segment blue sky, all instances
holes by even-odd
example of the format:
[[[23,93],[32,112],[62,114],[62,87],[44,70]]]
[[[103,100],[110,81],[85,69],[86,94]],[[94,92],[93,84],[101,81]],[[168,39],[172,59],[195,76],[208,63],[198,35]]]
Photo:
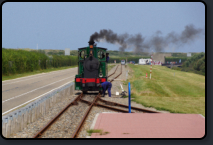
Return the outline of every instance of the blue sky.
[[[192,24],[197,29],[201,29],[205,30],[205,8],[204,4],[200,2],[163,2],[155,3],[157,2],[121,3],[92,3],[56,2],[47,3],[41,2],[8,2],[3,4],[2,9],[2,47],[7,48],[26,48],[37,49],[37,43],[39,49],[58,49],[63,50],[66,48],[70,48],[70,50],[76,50],[81,47],[87,47],[90,36],[95,32],[98,32],[102,29],[110,29],[119,35],[126,33],[133,35],[140,33],[147,41],[158,31],[162,31],[161,36],[165,36],[172,31],[180,35],[187,25]],[[179,47],[175,45],[169,46],[163,50],[166,52],[205,52],[205,31],[201,35],[191,42]],[[119,45],[111,44],[104,42],[99,42],[97,46],[108,48],[108,50],[119,50]],[[132,51],[132,49],[127,49],[127,51]]]

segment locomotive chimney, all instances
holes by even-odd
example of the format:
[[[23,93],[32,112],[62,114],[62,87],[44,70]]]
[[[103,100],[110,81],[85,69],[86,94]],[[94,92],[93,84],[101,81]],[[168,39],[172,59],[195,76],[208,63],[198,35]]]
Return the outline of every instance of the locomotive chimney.
[[[94,42],[95,43],[93,39],[88,42],[89,43],[89,47],[90,46],[92,45],[93,47]],[[90,48],[91,48],[91,47],[90,47]]]

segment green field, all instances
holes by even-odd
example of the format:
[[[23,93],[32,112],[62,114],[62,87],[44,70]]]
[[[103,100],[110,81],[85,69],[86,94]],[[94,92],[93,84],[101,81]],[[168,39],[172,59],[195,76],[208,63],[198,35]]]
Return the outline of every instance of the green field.
[[[205,117],[205,76],[197,74],[168,69],[170,68],[159,66],[153,66],[151,80],[150,77],[150,65],[132,65],[128,64],[131,69],[129,73],[131,77],[127,81],[131,83],[131,95],[134,101],[143,105],[147,107],[153,107],[159,110],[166,110],[173,113],[201,114]],[[145,77],[147,72],[148,78]]]

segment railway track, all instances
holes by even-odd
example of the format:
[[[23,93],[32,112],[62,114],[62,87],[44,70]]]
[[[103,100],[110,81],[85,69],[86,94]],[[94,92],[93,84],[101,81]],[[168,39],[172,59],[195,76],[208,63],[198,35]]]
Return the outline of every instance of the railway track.
[[[112,111],[117,112],[128,113],[128,106],[126,105],[113,102],[102,99],[100,93],[98,94],[84,94],[82,93],[79,95],[71,102],[59,113],[50,121],[38,132],[35,134],[33,138],[78,138],[78,136],[82,129],[85,123],[85,121],[88,117],[92,109],[92,108],[97,107],[105,108]],[[135,107],[131,107],[132,111],[132,113],[140,112],[145,113],[159,113],[159,112]],[[111,82],[122,74],[122,67],[120,64],[121,70],[119,74],[115,75],[116,72],[119,66],[119,65],[118,65],[114,72],[110,75],[107,77],[114,76],[114,77],[115,78],[110,81]],[[71,124],[70,122],[71,119]]]
[[[118,64],[115,70],[112,74],[108,75],[108,77],[113,76],[111,75],[115,74],[116,71],[119,65]]]
[[[114,73],[108,76],[108,78],[109,78],[114,75],[116,76],[114,78],[110,80],[110,82],[114,81],[114,79],[118,78],[122,73],[122,65],[120,65],[121,69],[120,73],[117,75],[115,75],[116,72],[118,67],[120,66],[118,65]]]

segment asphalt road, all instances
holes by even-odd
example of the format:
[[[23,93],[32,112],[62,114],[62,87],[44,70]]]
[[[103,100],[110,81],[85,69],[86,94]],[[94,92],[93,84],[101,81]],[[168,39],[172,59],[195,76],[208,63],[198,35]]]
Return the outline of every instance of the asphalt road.
[[[15,110],[14,108],[21,105],[26,102],[31,100],[48,92],[69,82],[75,81],[74,80],[75,76],[77,73],[77,68],[78,67],[74,68],[63,70],[46,73],[39,74],[21,78],[11,80],[3,81],[2,82],[2,115],[4,115],[11,111]]]

